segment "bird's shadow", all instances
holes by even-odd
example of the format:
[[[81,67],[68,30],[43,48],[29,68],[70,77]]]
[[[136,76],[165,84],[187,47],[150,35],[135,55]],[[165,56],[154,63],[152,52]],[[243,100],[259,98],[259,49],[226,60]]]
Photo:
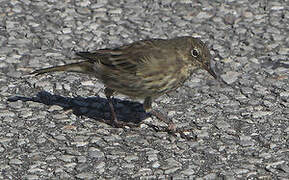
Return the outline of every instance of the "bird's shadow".
[[[54,95],[46,91],[40,91],[37,95],[33,97],[15,96],[9,98],[8,101],[13,102],[20,100],[24,102],[31,101],[41,103],[49,106],[56,105],[61,106],[65,110],[71,109],[73,113],[77,116],[83,116],[103,122],[109,123],[111,118],[111,112],[108,103],[107,99],[98,96],[85,98],[83,97],[65,97],[58,95]],[[137,124],[139,123],[148,116],[145,112],[141,103],[131,101],[116,99],[114,97],[113,101],[114,107],[119,121]]]

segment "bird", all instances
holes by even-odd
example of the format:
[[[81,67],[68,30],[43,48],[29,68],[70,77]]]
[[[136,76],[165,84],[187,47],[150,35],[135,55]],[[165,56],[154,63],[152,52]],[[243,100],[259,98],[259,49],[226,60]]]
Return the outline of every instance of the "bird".
[[[187,36],[182,36],[169,39],[151,39],[141,40],[114,48],[99,49],[88,52],[77,52],[76,55],[83,61],[64,65],[36,70],[30,74],[38,75],[51,72],[64,71],[82,73],[92,75],[101,81],[105,87],[104,92],[109,104],[111,115],[110,123],[114,126],[119,127],[123,127],[125,123],[119,121],[116,115],[113,103],[113,99],[114,94],[119,93],[132,98],[143,99],[143,107],[146,112],[154,115],[161,120],[166,120],[166,116],[152,109],[152,102],[157,98],[165,94],[175,90],[183,84],[193,73],[197,69],[204,69],[215,78],[218,77],[212,68],[211,63],[211,55],[207,45],[198,38]]]

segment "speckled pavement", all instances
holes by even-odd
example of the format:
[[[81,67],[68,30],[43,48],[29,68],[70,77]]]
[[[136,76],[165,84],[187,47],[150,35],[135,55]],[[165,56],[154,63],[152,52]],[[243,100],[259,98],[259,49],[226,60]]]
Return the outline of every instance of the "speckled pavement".
[[[185,0],[119,0],[67,0],[63,1],[49,0],[1,0],[0,5],[0,167],[0,179],[183,179],[288,179],[289,175],[289,71],[289,0],[268,1],[228,0],[209,1]],[[153,107],[169,116],[178,129],[182,129],[193,140],[186,140],[178,134],[173,135],[155,129],[150,125],[165,128],[169,125],[153,117],[147,117],[138,101],[132,101],[121,95],[116,96],[115,103],[119,119],[124,121],[141,122],[137,128],[114,128],[102,121],[110,118],[109,109],[103,91],[103,85],[95,78],[80,74],[70,73],[57,73],[38,76],[29,76],[30,72],[36,69],[76,61],[74,52],[114,47],[142,39],[153,38],[168,38],[186,35],[198,37],[207,43],[213,55],[217,70],[224,84],[214,80],[209,74],[202,70],[197,71],[181,88],[156,100]]]

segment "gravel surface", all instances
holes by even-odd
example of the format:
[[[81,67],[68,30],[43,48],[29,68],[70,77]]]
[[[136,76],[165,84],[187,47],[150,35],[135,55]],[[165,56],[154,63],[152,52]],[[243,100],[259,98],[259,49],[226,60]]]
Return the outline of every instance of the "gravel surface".
[[[230,0],[203,1],[189,0],[119,0],[68,0],[64,1],[48,0],[1,0],[0,5],[0,169],[0,179],[169,179],[287,179],[289,175],[289,80],[288,76],[289,60],[289,0],[266,1]],[[75,61],[75,51],[84,51],[118,46],[138,40],[149,38],[168,38],[185,35],[199,37],[207,43],[213,55],[216,68],[224,84],[212,79],[209,74],[202,70],[198,71],[179,89],[156,100],[153,107],[167,114],[175,124],[189,136],[196,137],[192,140],[183,139],[179,134],[173,135],[153,129],[150,125],[165,128],[169,125],[153,117],[147,117],[140,103],[132,101],[121,95],[117,96],[115,102],[119,119],[124,121],[141,122],[138,128],[113,128],[101,120],[110,118],[109,109],[103,91],[103,85],[95,78],[80,74],[68,73],[58,73],[30,77],[29,72],[41,68]]]

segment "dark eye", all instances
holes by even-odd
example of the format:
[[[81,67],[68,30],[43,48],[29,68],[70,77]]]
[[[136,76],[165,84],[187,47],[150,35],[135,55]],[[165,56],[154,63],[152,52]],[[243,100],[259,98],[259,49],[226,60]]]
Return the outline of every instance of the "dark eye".
[[[197,49],[193,49],[192,51],[191,49],[191,53],[193,57],[198,57],[199,55],[199,51]]]

